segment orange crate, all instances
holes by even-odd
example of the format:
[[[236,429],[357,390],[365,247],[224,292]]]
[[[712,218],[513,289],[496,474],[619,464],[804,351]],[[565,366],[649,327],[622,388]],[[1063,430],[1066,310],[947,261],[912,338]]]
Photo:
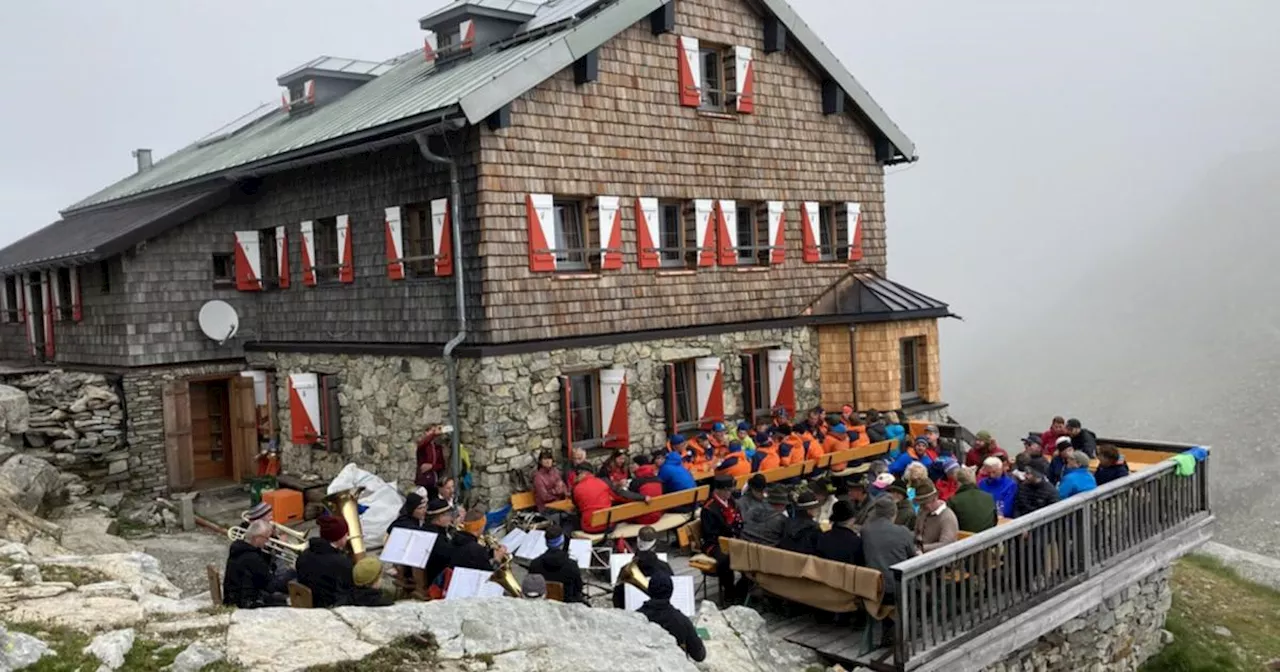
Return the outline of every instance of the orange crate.
[[[273,507],[273,521],[280,524],[300,523],[304,520],[304,506],[303,494],[299,491],[288,489],[265,490],[262,494],[262,500]]]

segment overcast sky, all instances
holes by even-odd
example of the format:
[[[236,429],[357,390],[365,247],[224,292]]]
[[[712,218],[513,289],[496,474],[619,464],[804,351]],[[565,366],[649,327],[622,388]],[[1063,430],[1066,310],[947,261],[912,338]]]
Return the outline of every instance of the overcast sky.
[[[1120,251],[1146,227],[1156,226],[1194,185],[1238,152],[1274,145],[1280,133],[1280,42],[1272,34],[1280,19],[1280,2],[1260,0],[1155,0],[1039,2],[1020,0],[922,1],[792,0],[799,11],[918,145],[921,162],[889,169],[888,188],[890,276],[950,302],[968,321],[945,326],[944,359],[962,382],[980,343],[1029,319],[1046,320],[1058,295],[1100,255]],[[275,0],[271,2],[139,0],[123,2],[49,0],[12,4],[0,29],[0,82],[5,102],[0,130],[0,202],[5,212],[0,245],[56,219],[56,211],[131,172],[130,149],[150,146],[160,158],[260,104],[279,99],[274,77],[320,54],[383,60],[422,43],[416,19],[443,4],[440,0]]]

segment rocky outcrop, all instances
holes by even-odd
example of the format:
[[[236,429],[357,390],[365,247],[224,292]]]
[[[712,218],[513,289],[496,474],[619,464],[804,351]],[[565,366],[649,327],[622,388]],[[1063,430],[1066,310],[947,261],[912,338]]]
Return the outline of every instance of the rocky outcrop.
[[[763,617],[752,609],[736,606],[720,611],[711,601],[704,601],[700,607],[696,625],[707,630],[709,637],[704,643],[707,650],[707,659],[697,667],[704,672],[742,672],[746,670],[806,670],[812,667],[822,667],[820,658],[812,650],[777,639],[769,634]]]
[[[22,390],[5,385],[0,385],[0,436],[7,435],[21,435],[27,432],[30,413],[28,400],[26,395]]]
[[[99,672],[116,670],[123,666],[126,657],[133,647],[136,635],[134,629],[128,629],[116,630],[99,635],[84,649],[84,653],[95,656],[103,664],[98,668]]]
[[[24,442],[27,454],[45,459],[59,467],[81,476],[101,488],[109,484],[119,484],[128,481],[130,467],[124,437],[124,413],[115,381],[99,374],[55,370],[48,372],[21,376],[8,382],[26,395],[29,415],[24,428]],[[0,391],[0,413],[4,412],[3,395]]]
[[[28,454],[10,455],[0,466],[0,493],[6,496],[21,509],[29,513],[40,514],[61,503],[65,497],[65,491],[59,470],[47,461]]]
[[[21,670],[36,664],[42,657],[54,654],[42,640],[24,633],[12,632],[0,625],[0,669],[6,672],[10,670]]]

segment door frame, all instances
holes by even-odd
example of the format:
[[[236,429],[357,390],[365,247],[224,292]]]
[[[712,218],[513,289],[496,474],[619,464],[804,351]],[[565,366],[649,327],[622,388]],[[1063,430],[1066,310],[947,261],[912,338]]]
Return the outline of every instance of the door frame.
[[[234,482],[241,483],[256,476],[256,457],[259,452],[257,410],[252,378],[242,376],[238,372],[198,375],[170,381],[163,390],[163,430],[165,439],[166,465],[171,490],[189,490],[196,485],[191,424],[190,385],[196,383],[225,382],[231,435],[229,460],[231,465],[231,477]]]

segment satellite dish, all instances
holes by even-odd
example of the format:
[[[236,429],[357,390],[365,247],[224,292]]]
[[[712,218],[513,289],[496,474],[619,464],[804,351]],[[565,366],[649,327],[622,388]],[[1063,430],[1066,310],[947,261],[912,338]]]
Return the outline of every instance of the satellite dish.
[[[212,300],[207,302],[201,307],[198,317],[199,326],[205,336],[221,345],[237,333],[239,324],[238,314],[230,304],[221,300]]]

